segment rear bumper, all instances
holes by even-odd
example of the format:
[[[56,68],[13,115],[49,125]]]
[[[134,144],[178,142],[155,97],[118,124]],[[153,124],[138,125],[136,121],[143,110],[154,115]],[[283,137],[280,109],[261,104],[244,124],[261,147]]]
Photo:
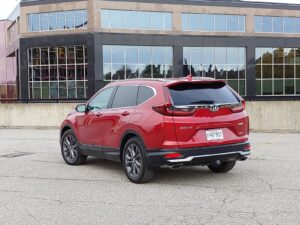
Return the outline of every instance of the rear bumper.
[[[148,150],[147,153],[150,165],[153,167],[158,167],[166,165],[166,166],[187,165],[206,165],[217,160],[224,161],[243,160],[247,159],[247,156],[250,155],[250,149],[248,149],[249,143],[247,142],[242,143],[227,145],[207,147],[203,147],[188,149],[176,149]],[[182,156],[178,158],[170,158],[166,159],[165,156],[166,154],[170,154],[173,153],[180,153]]]

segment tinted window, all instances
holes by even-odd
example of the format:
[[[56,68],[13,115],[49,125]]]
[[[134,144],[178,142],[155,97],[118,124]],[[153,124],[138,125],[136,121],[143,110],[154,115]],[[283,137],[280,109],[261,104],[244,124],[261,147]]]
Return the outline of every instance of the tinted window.
[[[171,96],[175,106],[186,105],[209,104],[232,103],[237,103],[238,99],[235,96],[224,83],[218,82],[213,83],[191,84],[180,84],[169,88]]]
[[[140,86],[139,89],[138,95],[138,99],[137,103],[138,105],[143,103],[149,99],[153,96],[154,96],[154,93],[152,89],[148,87]]]
[[[114,88],[109,88],[107,89],[102,91],[92,99],[93,100],[89,103],[89,107],[94,108],[96,110],[102,109],[106,109],[108,106],[109,101]]]
[[[132,106],[136,106],[137,98],[138,86],[120,86],[117,90],[112,104],[112,108],[128,107]]]

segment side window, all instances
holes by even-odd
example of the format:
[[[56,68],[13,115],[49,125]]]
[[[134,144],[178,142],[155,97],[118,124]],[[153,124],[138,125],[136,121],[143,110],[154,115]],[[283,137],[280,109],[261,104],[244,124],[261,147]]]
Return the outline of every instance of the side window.
[[[135,106],[136,106],[137,98],[138,86],[120,86],[117,90],[112,104],[112,108],[128,107]]]
[[[140,86],[139,89],[138,95],[138,99],[137,103],[138,105],[143,103],[149,99],[153,96],[154,96],[154,92],[151,88],[143,86]]]
[[[102,91],[97,95],[93,98],[89,104],[89,107],[92,109],[90,110],[95,110],[106,109],[108,106],[109,101],[112,93],[114,89],[113,87],[106,89]]]

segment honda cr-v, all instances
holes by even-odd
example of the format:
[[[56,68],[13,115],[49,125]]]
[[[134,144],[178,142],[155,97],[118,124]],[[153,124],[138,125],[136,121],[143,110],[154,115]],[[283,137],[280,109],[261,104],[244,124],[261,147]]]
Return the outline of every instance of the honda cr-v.
[[[162,166],[179,167],[188,165],[207,166],[212,172],[221,173],[229,171],[235,166],[237,160],[244,161],[250,153],[250,146],[248,142],[249,126],[249,120],[245,110],[245,101],[223,81],[206,78],[194,79],[188,77],[183,79],[171,80],[157,80],[137,79],[114,82],[107,85],[97,93],[85,104],[78,105],[74,111],[68,115],[61,125],[61,152],[66,164],[77,165],[84,163],[88,156],[92,156],[121,162],[125,172],[130,181],[137,183],[142,183],[150,180],[157,168]]]

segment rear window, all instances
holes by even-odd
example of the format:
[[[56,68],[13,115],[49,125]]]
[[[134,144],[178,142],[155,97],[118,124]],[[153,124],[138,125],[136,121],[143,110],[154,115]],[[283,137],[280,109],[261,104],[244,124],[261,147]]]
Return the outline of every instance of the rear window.
[[[212,83],[184,83],[169,87],[170,92],[173,102],[175,106],[185,105],[212,104],[219,104],[226,103],[224,104],[230,103],[230,104],[239,102],[239,100],[225,84],[220,82],[214,82]]]
[[[145,102],[153,96],[154,96],[154,93],[152,89],[148,87],[142,86],[140,86],[139,89],[138,95],[138,99],[137,103],[138,105],[143,103]]]

